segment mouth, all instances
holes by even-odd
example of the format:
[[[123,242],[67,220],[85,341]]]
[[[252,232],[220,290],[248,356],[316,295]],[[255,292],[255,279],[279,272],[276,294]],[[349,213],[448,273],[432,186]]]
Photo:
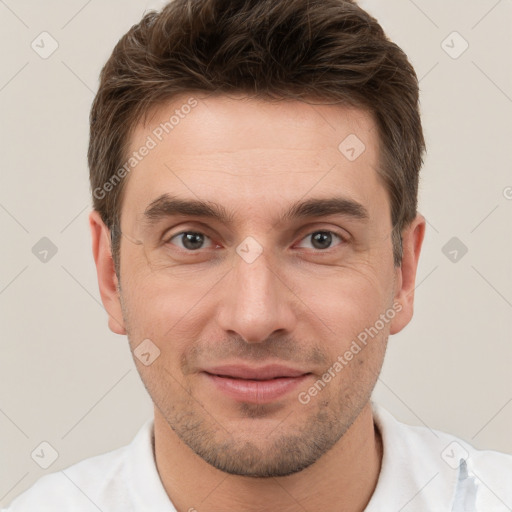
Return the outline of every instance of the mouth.
[[[237,401],[242,401],[254,403],[266,403],[274,401],[285,396],[311,376],[310,372],[279,365],[269,365],[257,368],[239,365],[234,366],[221,366],[209,368],[202,372],[208,380],[208,382],[225,395]]]

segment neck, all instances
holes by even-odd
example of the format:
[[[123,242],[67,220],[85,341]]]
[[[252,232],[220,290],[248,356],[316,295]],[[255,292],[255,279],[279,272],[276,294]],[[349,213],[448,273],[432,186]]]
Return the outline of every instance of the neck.
[[[321,510],[325,512],[359,512],[364,510],[374,492],[379,476],[382,458],[382,440],[374,424],[371,406],[368,402],[355,421],[333,448],[308,468],[289,476],[273,478],[254,478],[227,474],[206,463],[179,439],[155,407],[155,455],[157,467],[163,486],[178,512],[189,512],[207,510],[237,510],[241,512],[269,512],[268,504],[272,502],[272,509],[282,512],[302,512],[306,510]]]

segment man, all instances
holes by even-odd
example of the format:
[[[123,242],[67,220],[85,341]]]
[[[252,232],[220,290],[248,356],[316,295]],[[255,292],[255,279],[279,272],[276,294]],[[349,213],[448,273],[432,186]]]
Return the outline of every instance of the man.
[[[80,462],[61,472],[43,478],[13,502],[8,511],[289,511],[512,511],[512,456],[481,450],[447,434],[401,424],[370,398],[383,363],[388,336],[400,332],[412,318],[416,271],[425,231],[425,218],[416,211],[419,172],[425,147],[418,108],[418,80],[404,53],[386,37],[377,22],[353,2],[345,0],[174,0],[159,13],[149,13],[121,39],[103,70],[92,112],[89,160],[94,209],[89,217],[100,290],[111,330],[128,337],[138,371],[154,403],[154,419],[146,423],[130,446]]]

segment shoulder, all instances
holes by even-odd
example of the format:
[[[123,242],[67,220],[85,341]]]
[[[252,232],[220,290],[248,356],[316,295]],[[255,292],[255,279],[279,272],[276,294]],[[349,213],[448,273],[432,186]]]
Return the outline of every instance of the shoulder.
[[[428,459],[453,469],[459,468],[461,460],[466,461],[469,467],[486,475],[491,475],[494,480],[501,480],[511,483],[512,471],[512,455],[496,451],[476,448],[468,442],[452,434],[423,426],[413,426],[401,423],[394,419],[397,436],[401,438],[403,445]]]
[[[121,489],[115,489],[116,484],[119,480],[119,474],[123,472],[124,458],[127,446],[113,451],[86,459],[60,471],[43,476],[38,480],[27,490],[15,499],[6,510],[6,512],[23,512],[27,511],[42,512],[55,512],[59,510],[70,510],[81,512],[98,511],[99,503],[106,491],[110,494],[118,494]],[[107,491],[106,487],[111,487]]]
[[[455,503],[457,499],[472,499],[475,504],[485,510],[512,510],[512,455],[491,450],[479,450],[466,441],[448,433],[432,429],[426,426],[412,426],[400,422],[381,406],[372,402],[375,423],[381,432],[384,445],[384,460],[394,475],[400,474],[403,479],[419,487],[432,479],[433,483],[428,485],[433,489],[437,488],[437,493],[446,496],[447,502]]]
[[[149,446],[152,425],[152,421],[148,421],[141,428],[131,444],[122,447],[103,454],[88,458],[57,472],[46,475],[37,480],[31,487],[16,498],[12,502],[3,512],[52,512],[72,510],[78,512],[97,512],[102,509],[129,512],[132,508],[129,493],[130,482],[133,478],[132,470],[134,462],[145,456]]]

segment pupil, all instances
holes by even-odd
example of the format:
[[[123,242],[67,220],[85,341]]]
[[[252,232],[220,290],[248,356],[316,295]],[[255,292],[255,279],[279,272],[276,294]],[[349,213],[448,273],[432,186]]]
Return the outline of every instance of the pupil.
[[[203,242],[203,235],[202,235],[198,233],[184,233],[183,236],[183,245],[188,249],[192,250],[200,248]]]
[[[329,247],[331,243],[332,239],[332,235],[330,233],[322,232],[317,232],[317,233],[313,235],[313,246],[318,249],[324,249]]]

